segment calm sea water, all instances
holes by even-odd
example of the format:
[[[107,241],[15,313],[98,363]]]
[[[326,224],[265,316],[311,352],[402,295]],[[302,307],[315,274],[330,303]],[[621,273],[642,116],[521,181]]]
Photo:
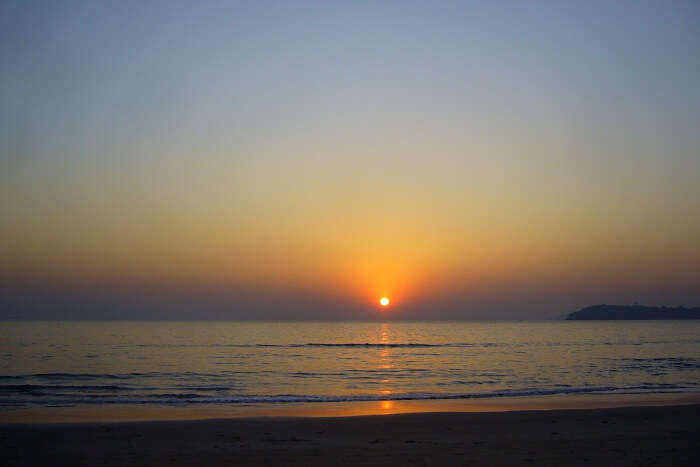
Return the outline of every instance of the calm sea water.
[[[561,322],[524,323],[305,323],[167,322],[0,322],[0,407],[67,405],[116,403],[129,404],[234,404],[329,401],[482,398],[560,394],[700,393],[700,322]]]

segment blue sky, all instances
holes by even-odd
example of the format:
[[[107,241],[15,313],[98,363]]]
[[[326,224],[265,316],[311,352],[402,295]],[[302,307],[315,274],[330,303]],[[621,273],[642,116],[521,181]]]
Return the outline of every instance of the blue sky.
[[[361,309],[381,294],[394,294],[413,317],[432,307],[456,317],[519,316],[518,304],[535,296],[543,314],[601,301],[698,302],[700,214],[700,53],[700,7],[690,2],[398,2],[9,2],[0,6],[0,266],[8,284],[7,296],[28,293],[27,283],[62,283],[73,301],[77,283],[98,282],[108,289],[155,283],[160,287],[215,287],[245,310],[257,299],[238,300],[240,291],[294,302],[319,309]]]

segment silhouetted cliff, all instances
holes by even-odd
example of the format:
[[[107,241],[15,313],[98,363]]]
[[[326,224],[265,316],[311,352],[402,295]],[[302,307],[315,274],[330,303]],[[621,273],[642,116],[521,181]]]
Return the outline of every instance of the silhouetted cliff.
[[[567,320],[671,320],[700,319],[700,308],[692,308],[678,307],[674,308],[666,307],[657,307],[634,305],[630,306],[618,305],[598,305],[586,307],[568,315]]]

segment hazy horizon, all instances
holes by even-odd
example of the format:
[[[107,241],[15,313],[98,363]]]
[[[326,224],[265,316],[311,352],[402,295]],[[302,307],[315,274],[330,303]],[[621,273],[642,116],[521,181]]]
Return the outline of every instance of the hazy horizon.
[[[0,319],[344,320],[529,320],[559,318],[584,306],[604,303],[700,306],[700,5],[693,1],[663,2],[446,2],[436,6],[414,2],[148,2],[7,2],[0,6]],[[392,305],[382,310],[377,300],[389,296]]]

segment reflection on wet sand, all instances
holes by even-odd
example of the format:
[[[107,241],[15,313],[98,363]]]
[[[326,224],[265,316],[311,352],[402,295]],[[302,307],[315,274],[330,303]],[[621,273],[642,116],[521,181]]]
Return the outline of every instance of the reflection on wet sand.
[[[506,397],[497,399],[461,400],[418,400],[414,401],[394,400],[359,402],[312,403],[268,405],[260,404],[247,405],[213,404],[207,406],[184,406],[178,409],[167,407],[137,407],[121,404],[53,408],[33,407],[9,410],[0,413],[0,419],[4,422],[71,422],[205,419],[219,419],[245,417],[339,417],[427,412],[487,412],[598,408],[613,407],[700,404],[700,394],[666,394],[654,395],[644,394],[604,397],[585,395],[544,397],[536,399],[525,397]]]

